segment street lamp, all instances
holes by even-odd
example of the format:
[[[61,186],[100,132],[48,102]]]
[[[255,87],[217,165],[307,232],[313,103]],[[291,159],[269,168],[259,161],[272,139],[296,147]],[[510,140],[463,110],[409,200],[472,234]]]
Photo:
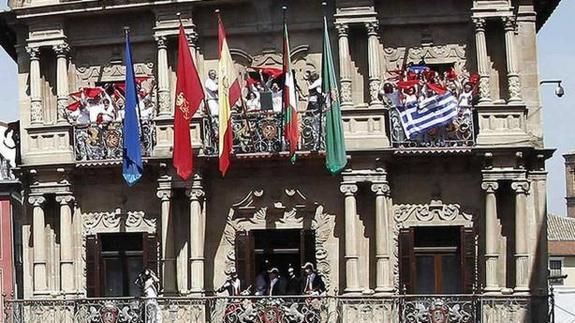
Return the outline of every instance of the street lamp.
[[[562,80],[541,80],[540,83],[540,85],[547,84],[557,84],[557,86],[554,91],[556,96],[560,98],[561,97],[565,94],[565,91],[561,84],[562,82]]]

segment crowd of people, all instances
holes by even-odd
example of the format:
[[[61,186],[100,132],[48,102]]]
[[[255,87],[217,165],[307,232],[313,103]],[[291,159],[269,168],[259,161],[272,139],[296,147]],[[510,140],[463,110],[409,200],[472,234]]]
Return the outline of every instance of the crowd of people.
[[[326,288],[323,277],[316,271],[314,266],[311,262],[307,262],[301,267],[304,273],[303,277],[298,276],[295,269],[290,265],[288,268],[288,277],[281,277],[278,267],[270,267],[267,263],[262,266],[262,271],[255,277],[255,287],[251,285],[245,289],[234,267],[227,271],[228,278],[224,283],[217,291],[219,293],[227,292],[229,296],[251,295],[258,296],[311,295],[315,296],[325,294]]]
[[[467,115],[471,115],[471,110],[479,78],[477,75],[459,75],[453,67],[441,72],[436,71],[422,63],[420,64],[411,64],[405,69],[391,72],[394,76],[386,80],[383,84],[380,94],[381,98],[390,106],[396,108],[400,107],[421,106],[426,106],[426,101],[433,99],[435,96],[449,93],[457,98],[459,108],[462,113]]]

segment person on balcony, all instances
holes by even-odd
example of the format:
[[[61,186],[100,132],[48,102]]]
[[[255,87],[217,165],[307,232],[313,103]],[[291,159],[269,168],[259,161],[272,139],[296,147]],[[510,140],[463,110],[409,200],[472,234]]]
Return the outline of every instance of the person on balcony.
[[[217,117],[219,114],[218,88],[217,74],[215,70],[211,69],[208,73],[208,77],[204,83],[206,99],[211,117]]]
[[[301,278],[296,275],[295,270],[292,266],[291,263],[288,268],[288,280],[286,290],[286,295],[300,295],[302,291],[302,283]]]
[[[285,295],[285,284],[283,280],[280,276],[278,268],[274,267],[269,270],[268,269],[269,279],[269,285],[266,294],[268,296],[278,296]]]
[[[261,270],[255,279],[255,296],[261,296],[265,295],[268,285],[268,276],[267,272],[270,267],[269,261],[265,260],[261,267]]]
[[[259,97],[256,93],[257,92],[250,91],[247,96],[246,99],[246,108],[247,112],[256,112],[261,110],[261,105]]]
[[[146,315],[146,323],[161,323],[162,321],[161,310],[156,299],[158,296],[158,289],[157,285],[160,281],[153,271],[149,269],[145,269],[142,273],[140,273],[134,283],[142,289],[143,295],[146,299],[146,307],[145,311]]]
[[[301,268],[304,269],[305,277],[305,283],[303,291],[303,294],[310,295],[320,295],[326,292],[326,287],[324,282],[322,276],[315,271],[314,265],[310,262],[306,262]]]
[[[232,269],[227,270],[226,274],[228,275],[228,279],[224,283],[217,291],[219,293],[226,291],[229,296],[249,295],[249,288],[243,291],[241,289],[241,282],[238,276],[235,268],[230,268]]]
[[[321,78],[317,72],[309,72],[308,70],[308,75],[307,79],[310,84],[308,90],[308,105],[307,110],[310,111],[319,112],[321,108],[322,100]]]
[[[271,87],[272,95],[272,102],[273,112],[277,113],[281,113],[282,111],[283,96],[283,92],[280,88],[278,84],[274,82]]]

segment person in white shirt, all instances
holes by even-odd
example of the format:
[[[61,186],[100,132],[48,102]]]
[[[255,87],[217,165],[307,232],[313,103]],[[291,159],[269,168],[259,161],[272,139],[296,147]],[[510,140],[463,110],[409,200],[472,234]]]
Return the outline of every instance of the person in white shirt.
[[[149,269],[145,269],[138,277],[135,284],[142,288],[144,298],[147,298],[146,303],[146,322],[153,323],[162,323],[162,318],[161,311],[158,304],[156,299],[158,296],[158,289],[157,285],[160,281],[153,271]]]
[[[211,116],[215,117],[219,115],[218,87],[217,75],[215,70],[211,69],[208,73],[208,77],[204,84],[205,89],[206,99]]]
[[[277,113],[281,113],[282,111],[283,96],[283,92],[280,88],[278,84],[274,82],[271,87],[272,93],[272,102],[273,112]]]
[[[260,101],[258,95],[257,96],[255,92],[249,92],[246,98],[246,108],[247,112],[251,112],[260,111],[261,107]]]
[[[316,272],[313,264],[307,261],[302,267],[304,270],[305,275],[304,282],[304,287],[303,294],[312,295],[320,295],[326,292],[326,288],[325,284],[321,275]]]
[[[318,73],[314,72],[308,74],[308,81],[310,84],[308,90],[308,105],[307,110],[320,110],[320,106],[322,102],[322,90],[321,86],[322,81]]]
[[[225,273],[228,275],[228,279],[224,283],[216,292],[221,293],[227,291],[229,296],[249,295],[249,288],[244,291],[241,290],[241,282],[234,267],[229,270]]]
[[[275,267],[268,270],[269,278],[269,283],[266,294],[268,296],[278,296],[283,295],[285,294],[285,290],[283,282],[279,274],[279,270]]]

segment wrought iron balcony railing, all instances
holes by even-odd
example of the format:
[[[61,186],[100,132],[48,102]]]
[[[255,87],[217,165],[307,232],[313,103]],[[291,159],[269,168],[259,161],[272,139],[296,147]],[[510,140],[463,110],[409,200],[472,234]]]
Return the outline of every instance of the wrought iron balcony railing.
[[[123,154],[123,128],[121,122],[108,122],[110,123],[92,124],[79,124],[74,126],[74,142],[76,161],[95,161],[121,159]],[[141,123],[141,145],[143,158],[151,156],[155,141],[155,130],[153,121],[144,119]]]
[[[279,113],[259,111],[260,112],[236,113],[232,114],[231,120],[233,132],[233,153],[238,154],[261,153],[277,153],[289,150],[284,137],[282,121],[283,114]],[[303,151],[320,151],[324,149],[323,126],[324,117],[317,112],[298,112],[300,131],[300,141],[298,146],[298,150]],[[203,126],[204,154],[209,155],[217,155],[218,149],[218,123],[217,119],[207,117],[203,119]]]
[[[458,115],[451,122],[444,126],[440,126],[432,129],[424,133],[411,138],[406,136],[400,117],[399,113],[396,108],[389,108],[390,136],[392,145],[397,148],[461,148],[470,147],[475,145],[475,130],[472,110],[466,109],[460,109]]]
[[[486,297],[479,295],[393,295],[380,297],[370,296],[331,296],[311,297],[307,296],[263,297],[246,296],[238,297],[160,298],[155,299],[133,298],[96,298],[39,300],[41,299],[7,301],[4,310],[7,323],[50,323],[54,322],[95,323],[175,323],[184,322],[201,323],[210,322],[241,323],[245,322],[262,323],[274,322],[281,323],[320,323],[329,322],[352,323],[402,322],[415,323],[438,323],[509,322],[530,321],[524,317],[532,314],[532,305],[546,303],[547,297],[524,297],[510,296]]]

